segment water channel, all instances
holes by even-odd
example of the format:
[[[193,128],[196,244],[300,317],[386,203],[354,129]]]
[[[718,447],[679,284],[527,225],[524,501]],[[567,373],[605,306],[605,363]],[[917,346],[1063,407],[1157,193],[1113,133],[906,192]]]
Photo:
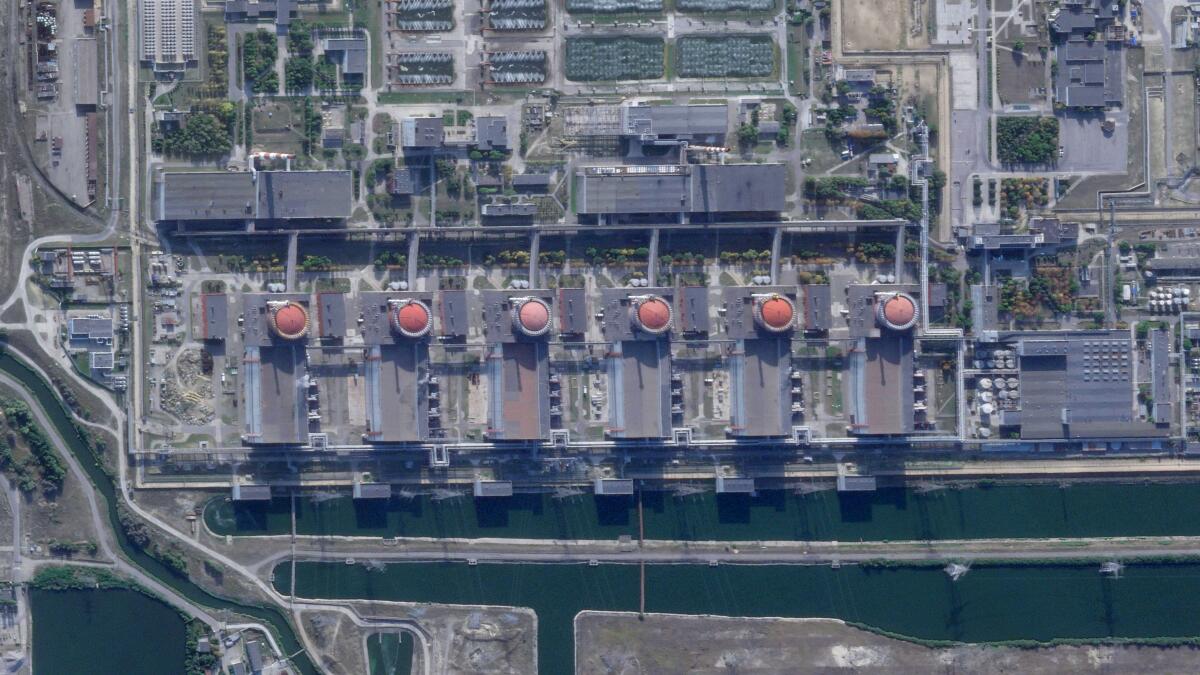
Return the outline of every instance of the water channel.
[[[911,637],[933,640],[980,641],[1177,637],[1200,636],[1200,613],[1195,612],[1195,599],[1200,597],[1200,564],[1129,565],[1118,579],[1100,574],[1098,565],[977,566],[955,583],[938,567],[901,568],[756,565],[648,565],[646,571],[646,611],[737,616],[835,617]],[[398,563],[379,569],[339,563],[304,562],[296,565],[296,595],[311,598],[361,598],[417,602],[530,606],[538,615],[539,672],[545,675],[573,673],[573,616],[582,609],[638,611],[640,574],[637,565]],[[275,567],[275,587],[286,594],[292,579],[290,563]]]
[[[412,635],[408,633],[383,632],[370,635],[366,641],[369,675],[410,675],[413,662],[414,641]]]
[[[7,351],[0,340],[0,370],[22,383],[45,411],[49,419],[84,469],[95,487],[102,496],[111,529],[126,558],[145,572],[196,604],[214,609],[231,611],[248,616],[270,627],[281,642],[281,647],[289,654],[300,653],[293,658],[293,664],[304,673],[313,675],[316,671],[283,614],[275,609],[241,604],[216,597],[187,580],[176,575],[160,562],[152,558],[130,543],[120,525],[116,507],[117,496],[112,480],[104,472],[90,452],[59,398],[39,375]]]
[[[979,641],[1022,639],[1200,636],[1200,614],[1193,611],[1194,598],[1200,597],[1200,563],[1130,566],[1118,580],[1100,575],[1096,566],[981,566],[954,583],[938,568],[648,565],[646,611],[753,616],[837,617],[916,638]],[[1200,483],[1134,484],[1102,483],[1071,486],[1031,485],[933,491],[884,490],[868,495],[808,494],[764,491],[753,497],[649,493],[644,498],[647,538],[690,540],[866,540],[1200,534]],[[392,564],[379,571],[356,565],[305,562],[296,564],[296,591],[301,597],[350,598],[532,607],[538,614],[540,673],[572,672],[572,617],[581,609],[638,610],[638,567],[622,565],[586,565],[423,563]],[[521,495],[507,500],[417,499],[355,504],[351,499],[298,500],[298,528],[302,533],[389,536],[569,538],[609,539],[637,532],[636,502],[631,499]],[[43,380],[12,356],[0,350],[0,369],[24,383],[44,408],[105,499],[110,522],[127,557],[197,604],[244,613],[272,626],[290,654],[300,647],[281,612],[219,600],[129,545],[117,522],[113,484],[91,457],[57,397]],[[205,512],[206,522],[218,533],[247,534],[287,533],[291,500],[246,507],[216,499]],[[290,586],[291,565],[275,568],[275,587],[286,593]],[[297,665],[311,674],[313,665],[302,655]]]
[[[682,497],[659,491],[642,495],[646,539],[722,541],[800,540],[805,541],[851,541],[1200,535],[1200,483],[1128,483],[1104,482],[1071,485],[1038,484],[934,490],[884,489],[871,493],[759,491],[755,496],[700,494]],[[565,539],[615,539],[622,535],[638,536],[637,506],[634,497],[598,497],[588,494],[559,499],[547,494],[519,494],[509,498],[476,499],[467,496],[437,501],[428,496],[356,501],[346,496],[318,500],[296,499],[298,534],[419,537]],[[282,497],[269,503],[232,502],[220,497],[208,503],[203,516],[208,527],[219,535],[289,534],[291,500]]]
[[[184,668],[186,631],[184,620],[174,608],[135,590],[90,590],[44,591],[35,589],[31,593],[33,663],[38,673],[120,673],[124,675],[158,675],[182,672]]]

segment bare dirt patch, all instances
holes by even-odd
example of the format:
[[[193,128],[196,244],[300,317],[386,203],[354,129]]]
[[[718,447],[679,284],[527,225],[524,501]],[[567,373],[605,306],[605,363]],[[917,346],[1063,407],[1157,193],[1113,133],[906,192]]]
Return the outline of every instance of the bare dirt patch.
[[[332,673],[367,672],[362,668],[364,641],[372,633],[389,630],[387,620],[415,621],[431,642],[429,671],[434,673],[486,675],[525,675],[536,672],[537,624],[535,614],[530,609],[489,606],[452,606],[374,601],[348,601],[347,605],[359,616],[370,620],[372,625],[361,627],[325,611],[304,610],[301,625],[320,650],[319,661]],[[412,672],[423,672],[422,667],[414,667]]]
[[[634,613],[581,612],[575,620],[577,675],[636,675],[654,673],[715,674],[733,672],[794,673],[845,670],[898,673],[1019,673],[1034,675],[1069,672],[1139,673],[1144,672],[1192,672],[1199,652],[1192,647],[1160,648],[1133,646],[1067,646],[1039,649],[1020,649],[973,645],[934,649],[873,634],[831,619],[797,619],[708,617],[649,614],[641,622]]]
[[[900,50],[919,50],[929,47],[929,31],[928,20],[932,13],[931,0],[841,0],[840,9],[842,48],[845,52],[891,51]]]

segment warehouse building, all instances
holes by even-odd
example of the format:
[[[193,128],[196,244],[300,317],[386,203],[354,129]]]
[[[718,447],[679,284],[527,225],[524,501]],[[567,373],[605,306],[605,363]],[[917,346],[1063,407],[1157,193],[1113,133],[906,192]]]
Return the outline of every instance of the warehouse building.
[[[201,295],[201,322],[200,339],[207,341],[226,341],[228,334],[228,315],[229,301],[228,296],[222,293],[206,293]]]
[[[166,172],[156,185],[155,206],[156,220],[163,222],[193,223],[225,221],[230,222],[308,220],[344,220],[351,215],[352,195],[351,171],[278,171],[224,172]]]
[[[224,14],[226,23],[256,23],[265,19],[272,19],[279,30],[286,31],[297,12],[296,3],[292,0],[227,0],[224,6]]]
[[[1050,13],[1049,26],[1056,35],[1055,58],[1057,65],[1055,80],[1056,102],[1068,107],[1096,108],[1121,105],[1123,101],[1125,66],[1123,46],[1125,31],[1117,21],[1116,3],[1106,0],[1066,0],[1061,7]]]
[[[682,165],[591,167],[583,168],[576,183],[578,211],[580,215],[686,214],[690,216],[724,214],[778,213],[786,209],[786,167],[782,164],[731,164],[727,165]]]
[[[727,105],[719,104],[689,105],[639,105],[622,106],[620,114],[621,132],[623,136],[649,143],[662,140],[684,140],[705,145],[719,146],[723,145],[729,124]]]
[[[99,93],[98,46],[97,39],[93,37],[81,37],[72,40],[75,75],[73,79],[73,102],[77,107],[94,108],[99,105]]]
[[[995,335],[995,342],[1015,353],[1018,363],[1019,396],[1011,408],[1001,409],[999,422],[1002,435],[1007,427],[1018,432],[1021,439],[1048,440],[1104,439],[1160,437],[1168,434],[1168,429],[1138,419],[1135,380],[1134,343],[1128,330],[1001,332]]]
[[[1152,421],[1158,425],[1169,425],[1172,421],[1172,406],[1173,400],[1172,373],[1170,367],[1170,353],[1171,333],[1169,327],[1163,327],[1149,332],[1150,348],[1150,364],[1152,411]]]

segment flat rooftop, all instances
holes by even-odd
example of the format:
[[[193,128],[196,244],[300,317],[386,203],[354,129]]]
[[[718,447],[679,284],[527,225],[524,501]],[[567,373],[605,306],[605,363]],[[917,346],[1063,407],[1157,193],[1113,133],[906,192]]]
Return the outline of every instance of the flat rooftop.
[[[74,104],[78,106],[97,106],[99,101],[98,83],[99,79],[98,62],[98,47],[96,38],[92,37],[74,38],[71,42],[73,52],[75,77],[73,79],[74,93]]]
[[[786,167],[782,164],[730,164],[726,165],[700,165],[661,167],[625,167],[628,171],[612,172],[595,172],[585,168],[577,183],[577,201],[579,213],[586,214],[725,213],[782,212],[786,206]]]
[[[248,346],[243,359],[243,373],[245,404],[243,408],[245,441],[252,444],[281,444],[300,445],[307,442],[308,427],[306,393],[306,351],[302,344],[288,344],[259,347]]]
[[[731,361],[731,431],[734,436],[749,437],[785,436],[791,434],[791,401],[790,390],[791,350],[790,340],[777,338],[743,339],[741,353],[736,353]]]
[[[1133,342],[1128,330],[1107,331],[1048,331],[1001,334],[1001,341],[1015,343],[1019,370],[1020,389],[1019,410],[1002,410],[1001,426],[1019,426],[1021,439],[1126,438],[1136,436],[1161,436],[1167,431],[1136,419]]]
[[[665,340],[630,340],[616,343],[608,357],[609,381],[609,409],[608,434],[613,438],[636,439],[665,438],[671,433],[670,350],[669,342]]]
[[[846,384],[851,388],[847,399],[852,417],[853,433],[860,435],[904,435],[914,432],[913,407],[913,339],[911,335],[890,333],[882,337],[861,339],[863,349],[850,354],[851,376]]]
[[[157,221],[221,221],[319,219],[345,219],[350,216],[352,199],[351,173],[347,171],[258,171],[256,180],[252,172],[166,172],[157,186],[155,209]]]
[[[365,374],[367,413],[367,441],[389,443],[418,442],[428,438],[428,406],[427,373],[429,359],[427,342],[420,340],[411,340],[403,343],[370,347],[368,351],[365,364]]]
[[[489,437],[496,440],[540,440],[548,438],[550,429],[548,365],[548,345],[541,340],[493,344],[490,349],[488,368],[489,376]]]
[[[729,125],[728,116],[728,106],[724,104],[705,104],[701,105],[641,105],[625,106],[621,108],[622,131],[625,135],[644,137],[675,137],[722,136],[726,134]]]

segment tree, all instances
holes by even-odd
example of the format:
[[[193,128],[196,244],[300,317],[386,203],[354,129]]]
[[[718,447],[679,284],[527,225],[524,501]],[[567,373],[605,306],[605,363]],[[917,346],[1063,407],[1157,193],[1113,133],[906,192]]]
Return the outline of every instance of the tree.
[[[759,130],[754,126],[744,122],[738,129],[737,133],[739,144],[743,146],[752,146],[756,144],[758,140]]]
[[[168,133],[156,140],[155,149],[169,156],[189,156],[193,157],[216,156],[228,153],[233,145],[228,125],[211,113],[196,113],[189,116],[181,127]]]
[[[246,36],[243,45],[243,72],[245,80],[249,82],[254,93],[259,94],[275,94],[278,89],[278,78],[275,72],[275,62],[278,55],[278,49],[275,36],[266,30],[260,30]]]
[[[1038,117],[1020,116],[1018,117],[1001,117],[997,119],[997,144],[999,159],[1005,164],[1050,164],[1056,158],[1059,138],[1059,121],[1053,117]]]
[[[313,75],[313,84],[318,90],[327,91],[332,90],[337,88],[337,73],[335,64],[324,59],[319,59],[316,63]]]
[[[288,53],[294,56],[311,56],[313,51],[312,30],[311,26],[302,20],[291,22],[288,38]]]
[[[296,56],[288,59],[285,65],[285,82],[287,91],[296,92],[305,90],[312,85],[314,77],[314,68],[312,58],[305,56]]]

